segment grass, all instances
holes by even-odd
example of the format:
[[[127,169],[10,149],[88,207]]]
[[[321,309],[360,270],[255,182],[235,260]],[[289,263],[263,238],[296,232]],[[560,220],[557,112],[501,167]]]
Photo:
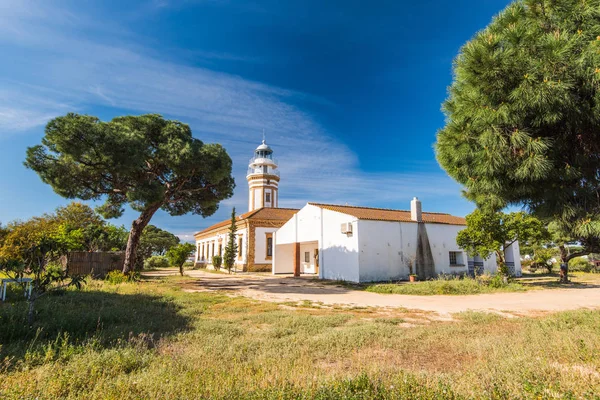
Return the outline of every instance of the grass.
[[[457,315],[454,322],[420,320],[408,312],[383,310],[322,309],[306,306],[291,307],[210,293],[186,293],[179,286],[190,278],[171,277],[160,280],[112,285],[94,281],[79,292],[72,290],[40,300],[35,327],[29,329],[22,323],[26,303],[20,301],[0,306],[0,395],[4,398],[107,398],[111,399],[176,398],[332,399],[337,398],[425,399],[470,398],[594,398],[600,391],[600,311],[585,310],[559,313],[542,317],[506,319],[495,315],[470,312]]]
[[[516,281],[509,282],[508,284],[504,284],[500,281],[486,277],[476,279],[468,278],[454,278],[436,279],[411,283],[405,282],[387,283],[356,284],[340,282],[335,282],[351,289],[360,290],[364,290],[370,292],[385,294],[424,295],[468,295],[484,293],[511,292],[518,292],[527,290],[527,287]]]

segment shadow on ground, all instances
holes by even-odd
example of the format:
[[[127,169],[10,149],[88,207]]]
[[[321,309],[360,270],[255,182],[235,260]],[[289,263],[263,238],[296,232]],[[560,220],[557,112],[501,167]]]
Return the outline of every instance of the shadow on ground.
[[[343,294],[351,290],[341,285],[323,285],[323,282],[311,277],[258,277],[252,276],[236,277],[215,275],[208,277],[193,277],[196,279],[184,282],[182,287],[187,290],[196,291],[220,292],[224,291],[237,292],[244,290],[252,290],[261,292],[267,294],[294,294],[298,293],[310,295],[311,294]]]
[[[160,338],[191,329],[191,320],[179,312],[181,307],[164,297],[142,294],[122,294],[99,291],[68,291],[56,294],[49,294],[36,302],[36,313],[33,327],[28,327],[26,321],[27,302],[21,299],[10,303],[0,304],[0,360],[7,356],[21,358],[32,348],[39,348],[60,338],[68,337],[69,345],[78,345],[93,339],[94,345],[105,348],[121,345],[135,338],[143,337],[150,345]]]

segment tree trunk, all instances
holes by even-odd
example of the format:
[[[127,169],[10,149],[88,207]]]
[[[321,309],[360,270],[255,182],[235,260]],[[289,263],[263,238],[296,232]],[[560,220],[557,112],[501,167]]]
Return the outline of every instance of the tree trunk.
[[[143,230],[147,226],[155,212],[160,208],[162,204],[155,204],[150,206],[145,210],[141,214],[137,219],[133,221],[128,239],[125,255],[125,259],[122,272],[124,274],[128,274],[134,271],[137,250]]]
[[[31,327],[32,327],[34,319],[34,304],[35,298],[32,296],[30,296],[28,303],[28,326]]]
[[[568,275],[568,263],[570,259],[568,250],[566,249],[564,245],[560,245],[559,247],[561,259],[560,272],[560,282],[563,283],[567,283],[569,282]]]

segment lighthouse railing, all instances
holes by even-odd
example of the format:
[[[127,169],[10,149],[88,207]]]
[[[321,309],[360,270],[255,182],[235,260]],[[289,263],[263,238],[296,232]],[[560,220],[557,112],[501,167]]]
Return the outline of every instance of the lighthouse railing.
[[[262,163],[267,164],[273,164],[277,165],[278,164],[278,160],[270,155],[266,156],[255,156],[251,158],[250,157],[249,164],[258,164]]]
[[[280,177],[280,171],[269,167],[265,173],[260,166],[255,168],[249,167],[247,171],[247,176],[254,175],[273,175],[279,177]]]

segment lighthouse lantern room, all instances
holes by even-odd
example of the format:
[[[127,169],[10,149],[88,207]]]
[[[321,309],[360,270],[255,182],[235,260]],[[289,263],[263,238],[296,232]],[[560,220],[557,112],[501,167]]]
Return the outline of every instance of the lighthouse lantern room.
[[[249,186],[249,212],[263,207],[274,208],[278,208],[278,186],[280,178],[277,162],[273,157],[273,150],[267,145],[264,139],[261,144],[256,148],[254,155],[250,160],[247,174],[247,178]]]

